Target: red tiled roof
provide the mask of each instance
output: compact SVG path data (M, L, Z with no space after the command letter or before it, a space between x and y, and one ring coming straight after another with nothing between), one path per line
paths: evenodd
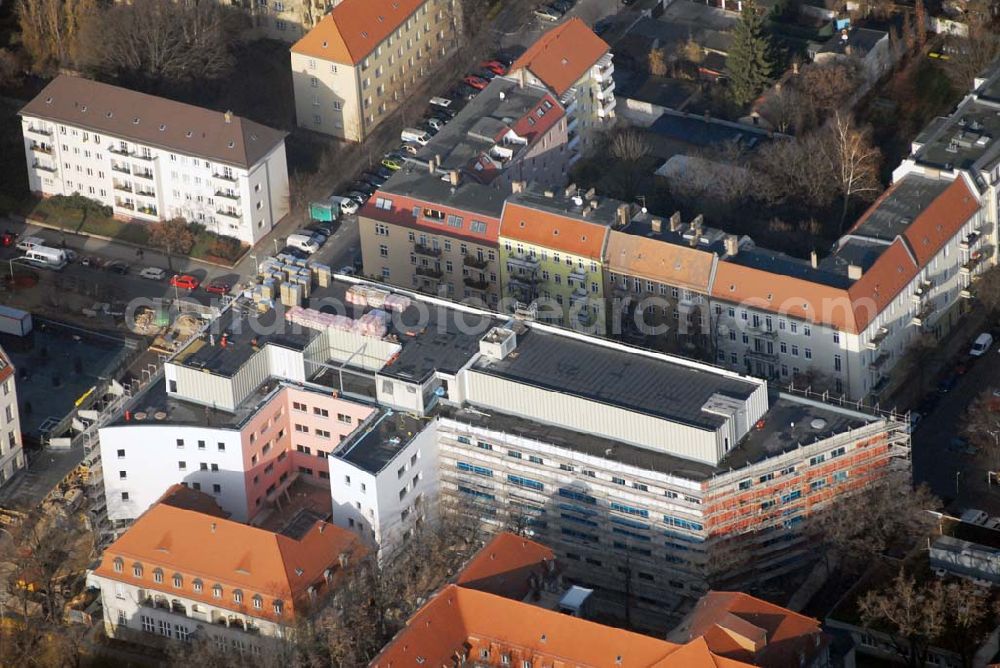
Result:
M426 0L344 0L318 22L316 26L291 47L291 52L340 63L355 65L361 62L384 40L400 27Z
M584 76L609 49L609 45L599 37L579 18L573 17L561 25L552 29L543 35L519 58L512 64L511 73L524 67L560 96Z
M358 216L382 222L400 225L416 229L425 229L432 233L467 239L485 245L496 245L499 237L500 219L477 213L403 195L377 191L359 211ZM463 219L461 228L446 225L447 218L440 223L430 222L422 216L414 218L413 211L414 207L429 208L442 212L445 216L456 215ZM481 232L472 232L471 225L473 220L485 223L485 230ZM377 205L380 198L392 202L389 209L380 209Z
M479 551L460 573L455 582L463 587L475 589L514 599L523 599L531 590L530 581L533 575L540 582L549 567L555 565L555 555L551 549L541 544L508 532L501 532Z
M525 206L508 201L504 207L501 220L500 233L502 237L543 247L557 249L575 255L597 260L601 259L609 226L588 222L581 219Z

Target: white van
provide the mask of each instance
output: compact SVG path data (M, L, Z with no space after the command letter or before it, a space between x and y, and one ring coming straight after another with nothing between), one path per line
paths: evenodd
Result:
M413 142L425 147L432 137L426 131L414 128L404 128L401 133L401 140L404 142Z
M978 357L983 355L991 349L994 340L991 334L987 333L981 333L974 342L969 352L970 356Z
M286 245L303 251L310 254L314 253L320 248L313 238L304 234L292 234L287 237L286 241Z
M35 266L56 270L62 270L67 264L66 252L60 249L46 247L41 245L36 245L27 251L24 257L27 262Z
M45 240L38 237L31 236L22 238L16 245L17 250L28 251L37 246L44 246Z
M439 107L447 109L452 105L452 100L447 98L439 97L432 97L429 101L430 104Z

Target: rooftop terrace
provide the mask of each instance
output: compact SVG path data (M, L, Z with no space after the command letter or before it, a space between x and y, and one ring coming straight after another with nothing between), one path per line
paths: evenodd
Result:
M375 416L374 420L363 426L332 454L372 474L376 474L392 461L396 455L406 447L412 439L424 429L427 421L402 413L386 410Z

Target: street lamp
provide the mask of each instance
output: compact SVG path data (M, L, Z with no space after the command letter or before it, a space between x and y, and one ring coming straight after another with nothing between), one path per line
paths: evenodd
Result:
M11 281L13 282L15 278L14 273L13 265L15 261L19 261L19 262L27 260L27 256L19 256L12 258L8 259L10 270Z

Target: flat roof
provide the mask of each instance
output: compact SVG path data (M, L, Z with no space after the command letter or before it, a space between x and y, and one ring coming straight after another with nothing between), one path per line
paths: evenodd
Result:
M439 405L435 412L439 416L476 427L499 431L542 442L549 443L567 450L697 482L703 482L718 474L723 474L799 448L844 431L849 427L860 426L877 418L792 396L771 392L771 408L764 418L764 429L751 431L718 465L713 465L557 426L535 422L521 417L490 410ZM811 428L812 420L823 419L826 425L820 429Z
M995 140L1000 134L1000 103L988 97L1000 89L1000 82L992 80L983 85L982 100L969 95L950 116L936 122L917 138L916 143L922 145L914 154L915 160L919 163L946 169L951 168L968 170L974 172L987 168L1000 158L1000 147Z
M405 413L384 409L377 417L334 451L331 456L344 460L374 475L386 467L409 443L417 435L424 429L428 420L420 419Z
M942 521L941 528L943 536L949 536L954 539L994 549L1000 551L1000 531L983 526L973 524L953 518L944 517Z
M411 336L405 333L397 335L403 347L395 361L381 370L380 375L413 381L422 381L436 371L448 374L456 374L479 350L479 340L498 321L495 317L464 313L450 308L430 309L430 318L421 310L412 307L399 315L398 324L393 323L393 332L416 332L420 327L424 332Z
M953 183L949 180L928 178L912 172L899 181L870 209L865 213L861 222L847 233L848 237L861 236L888 242L903 234L919 215Z
M592 224L610 227L616 223L618 206L626 202L604 196L598 196L592 199L584 198L581 190L578 195L573 193L566 195L566 188L556 188L546 189L529 183L529 187L518 193L514 193L507 198L509 203L541 211ZM588 207L594 200L599 204L596 208ZM574 197L580 198L574 202Z
M482 357L472 366L476 371L517 382L659 417L668 420L713 430L726 422L722 417L701 410L713 395L719 394L744 401L760 387L761 381L746 379L706 365L700 368L673 361L663 356L648 355L638 349L628 350L620 346L601 345L571 337L532 329L518 336L517 351L500 361Z
M428 165L408 160L401 169L396 171L385 184L379 187L380 192L401 195L443 206L497 218L501 215L506 194L498 189L464 177L457 186L452 186L447 171L430 174Z

